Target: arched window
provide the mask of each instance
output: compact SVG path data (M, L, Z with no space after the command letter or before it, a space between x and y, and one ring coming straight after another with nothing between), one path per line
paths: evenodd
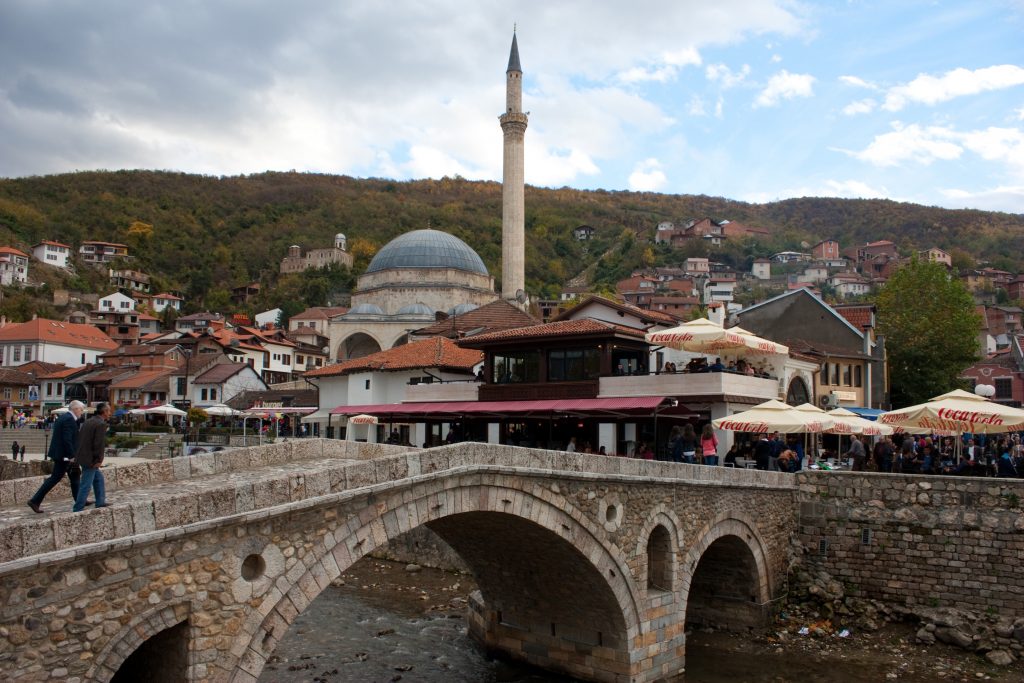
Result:
M793 406L801 405L810 401L810 394L806 384L801 377L795 377L790 383L787 393L786 399L786 403Z
M673 591L672 570L673 566L672 557L672 546L671 537L667 529L659 524L652 530L647 543L647 590L652 591Z

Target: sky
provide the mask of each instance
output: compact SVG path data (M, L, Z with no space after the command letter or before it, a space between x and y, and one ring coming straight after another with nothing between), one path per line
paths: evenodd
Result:
M301 0L0 0L0 178L97 169L162 169L216 175L296 170L368 177L501 179L502 138L497 118L504 106L505 70L515 24L523 69L524 107L531 115L526 137L526 183L542 186L712 195L756 203L801 196L878 197L956 208L975 208L1024 213L1024 0L953 1L869 0L802 2L787 0L611 1Z

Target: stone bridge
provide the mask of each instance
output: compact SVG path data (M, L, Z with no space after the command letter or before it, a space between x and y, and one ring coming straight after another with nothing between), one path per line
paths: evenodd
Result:
M784 474L664 463L470 443L426 450L311 439L115 468L107 476L111 508L33 515L24 504L40 479L0 483L0 678L12 681L135 681L144 670L151 680L253 683L292 622L331 582L362 557L412 529L425 525L451 545L470 567L480 588L471 600L470 633L488 648L544 668L595 681L650 682L683 672L687 622L742 629L762 623L785 582L791 536L798 527L796 479ZM56 489L44 506L66 510L68 492Z

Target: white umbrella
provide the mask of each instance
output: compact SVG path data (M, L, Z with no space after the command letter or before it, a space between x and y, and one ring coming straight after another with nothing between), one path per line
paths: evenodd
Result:
M821 415L799 410L777 400L770 400L746 411L713 420L712 424L715 428L732 431L762 433L777 431L784 433L819 432L826 430L834 424L834 420L826 415Z
M1024 426L1024 410L1003 405L962 390L954 390L924 403L884 413L878 418L881 423L897 428L978 433L999 433L1018 430Z
M378 424L378 419L376 416L364 414L359 414L349 418L348 422L352 424L362 424L373 425Z
M647 343L698 353L716 353L726 351L741 354L787 354L789 350L786 346L757 336L739 328L727 329L705 318L700 318L666 330L646 334Z
M51 413L56 414L63 414L69 412L69 408L65 406L62 406L51 411Z
M890 435L894 433L894 428L874 421L868 420L844 408L838 408L828 412L827 415L837 420L836 425L828 431L832 433L845 434L857 433L869 436L877 436ZM844 431L849 429L854 431Z
M163 415L170 416L185 416L187 413L169 404L164 404L145 409L145 414Z
M241 411L236 410L224 404L216 404L214 405L202 408L207 415L217 417L233 416L241 414Z
M130 415L142 415L146 414L146 410L141 408L136 408L128 411Z

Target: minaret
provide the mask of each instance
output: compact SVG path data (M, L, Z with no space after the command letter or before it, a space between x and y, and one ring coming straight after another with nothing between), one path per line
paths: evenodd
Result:
M522 110L522 76L516 36L514 31L506 77L506 112L499 117L504 139L503 170L502 257L502 299L515 302L519 291L525 292L525 258L524 165L524 138L529 118ZM521 299L518 303L522 305L526 299Z

